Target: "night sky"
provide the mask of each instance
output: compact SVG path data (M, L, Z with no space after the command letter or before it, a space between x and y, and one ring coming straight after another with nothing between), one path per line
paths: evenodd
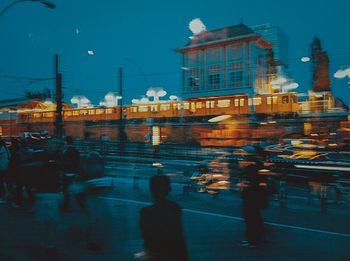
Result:
M26 90L41 90L45 88L54 89L54 81L34 81L29 78L49 78L54 76L54 53L60 54L60 69L63 73L64 99L69 102L73 95L85 95L96 105L108 91L118 91L118 68L123 66L125 75L124 90L127 104L133 98L138 98L146 93L148 86L162 87L170 94L180 95L181 85L181 56L173 49L183 46L192 34L188 27L189 22L194 18L200 18L209 30L237 24L242 20L247 26L268 23L279 26L287 36L289 41L289 69L291 77L300 84L298 91L303 92L309 89L311 80L310 64L300 62L301 56L310 56L310 43L316 35L320 38L324 49L328 52L331 65L332 90L348 104L350 100L349 78L335 79L332 75L339 69L350 65L350 36L348 28L349 20L350 1L346 0L295 0L291 1L255 0L240 1L232 0L202 1L204 0L188 1L182 0L170 1L151 0L147 1L135 0L122 1L118 0L51 0L58 6L52 11L38 3L30 2L21 3L9 10L0 20L0 79L1 93L0 100L21 97ZM0 10L13 1L0 0ZM88 55L89 50L93 51L95 55Z

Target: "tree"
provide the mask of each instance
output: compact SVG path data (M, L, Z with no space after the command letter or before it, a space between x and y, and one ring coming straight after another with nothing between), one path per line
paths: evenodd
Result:
M317 37L316 36L311 45L311 51L312 73L312 90L315 92L319 92L330 91L330 83L329 64L329 60L327 52L322 50L321 42L319 38Z

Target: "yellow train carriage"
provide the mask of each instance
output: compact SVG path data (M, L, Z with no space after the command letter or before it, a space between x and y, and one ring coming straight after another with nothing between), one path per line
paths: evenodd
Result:
M249 114L250 110L248 102L248 95L243 94L241 95L220 96L216 97L204 97L188 99L188 100L184 102L184 107L185 109L184 116L201 116L212 115L233 114L231 115L238 114Z
M296 93L277 93L273 94L257 94L252 100L252 104L254 107L256 113L271 114L284 114L297 113L299 109L298 101Z

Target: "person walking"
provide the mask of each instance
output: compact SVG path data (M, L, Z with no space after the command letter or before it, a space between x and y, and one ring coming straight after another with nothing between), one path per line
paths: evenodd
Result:
M0 203L4 203L6 194L5 181L7 179L8 173L9 164L10 158L10 153L7 147L5 142L0 137Z
M254 248L261 243L264 238L264 226L263 219L261 215L260 211L267 208L267 196L264 188L259 185L259 179L258 172L259 168L255 165L251 165L244 170L247 183L243 188L241 196L243 202L242 206L242 210L246 228L245 234L246 240L240 241L240 246Z
M65 144L61 158L61 168L63 172L62 176L63 194L64 197L62 205L60 207L61 211L66 211L69 209L70 205L70 197L69 186L72 182L77 177L79 173L80 161L80 154L78 150L73 146L73 141L72 137L68 136L65 139Z
M140 214L140 228L144 243L147 260L158 261L184 261L188 260L188 256L187 247L183 231L181 213L181 208L174 202L168 199L167 196L171 190L169 177L161 175L151 177L150 182L150 188L154 201L153 205L142 208Z

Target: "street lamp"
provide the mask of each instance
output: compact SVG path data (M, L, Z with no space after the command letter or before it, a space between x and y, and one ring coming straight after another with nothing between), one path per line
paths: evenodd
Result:
M49 1L45 0L18 0L11 3L2 10L0 14L0 20L4 14L11 8L16 5L23 2L37 2L41 4L50 9L54 9L56 6L55 4Z

